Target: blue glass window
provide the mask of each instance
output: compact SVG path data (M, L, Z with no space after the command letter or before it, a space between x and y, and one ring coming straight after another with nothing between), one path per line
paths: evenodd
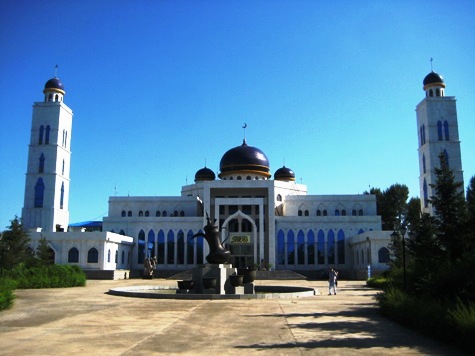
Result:
M307 264L311 265L315 264L315 238L313 230L310 230L307 235Z
M41 124L39 131L39 137L38 144L41 145L43 144L44 128L43 124L42 126Z
M291 229L287 234L287 264L295 264L295 246L294 233Z
M449 136L449 126L447 121L444 121L444 125L443 123L444 128L445 140L448 141L449 141L450 137Z
M51 128L48 124L46 127L45 138L45 144L48 145L50 140L50 136Z
M44 194L45 186L42 178L39 178L35 186L35 194L34 207L37 208L41 208L43 207L44 199Z
M378 259L379 263L389 263L390 261L390 254L389 250L385 247L382 247L378 252Z
M160 230L157 235L157 241L158 239L157 246L157 264L164 264L165 262L165 236L163 230Z
M187 248L186 252L187 258L186 263L189 264L194 264L194 241L196 241L192 238L193 236L194 235L192 230L189 230L187 234Z
M328 264L335 264L335 253L334 249L335 245L335 238L333 230L331 230L328 232L327 241L327 248Z
M323 230L319 230L317 237L317 248L318 264L324 264L325 262L325 236Z
M44 169L45 159L44 154L42 153L39 160L39 173L44 173Z
M185 247L184 234L182 230L178 230L180 231L177 234L177 264L185 264Z
M345 235L342 229L340 229L338 233L337 240L337 250L338 264L345 264Z
M154 231L151 229L148 234L147 247L147 256L150 258L156 256L155 253L155 248L156 244L155 235Z
M91 248L88 252L87 263L98 263L98 250L95 248Z
M301 265L305 264L305 236L303 231L301 230L299 230L297 237L297 262L300 266Z
M144 263L145 253L146 246L145 245L145 232L142 230L141 230L138 235L138 247L137 251L138 257L137 263L142 264Z
M174 264L175 262L175 243L174 232L171 230L169 230L167 236L167 264Z
M442 122L440 121L438 121L437 124L438 140L441 141L443 140L442 127Z
M63 209L64 201L64 182L62 182L60 194L60 209Z
M277 259L277 265L284 265L285 263L285 236L283 231L281 230L280 229L277 235L277 251L276 255Z
M73 247L68 252L68 263L78 263L79 261L79 251L77 248Z

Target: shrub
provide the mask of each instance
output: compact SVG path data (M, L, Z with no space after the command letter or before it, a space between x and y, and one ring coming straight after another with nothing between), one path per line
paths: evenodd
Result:
M78 266L62 265L58 265L40 266L27 268L23 265L21 265L11 271L10 276L18 282L18 288L25 289L50 288L72 287L79 286L84 286L86 282L86 277L83 271Z
M3 278L0 278L0 310L3 310L8 308L12 306L15 296L13 292L16 288L17 284L13 279L5 277L5 278L1 277Z
M388 278L380 276L376 276L378 277L372 277L367 280L367 286L373 288L381 289L385 289L387 286L389 282Z

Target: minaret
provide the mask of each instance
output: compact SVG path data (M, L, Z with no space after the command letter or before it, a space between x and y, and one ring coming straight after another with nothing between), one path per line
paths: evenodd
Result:
M44 102L34 102L33 108L30 145L29 143L28 163L26 177L24 205L22 212L22 222L25 228L30 229L40 228L44 231L66 231L69 223L69 213L68 209L70 180L70 163L71 153L70 148L73 111L62 101L65 94L63 83L55 76L46 82L44 90Z
M455 97L445 97L445 84L442 76L432 71L423 79L423 89L425 92L425 97L416 107L419 144L418 153L419 157L420 177L420 194L422 211L433 215L434 213L432 206L428 201L434 194L431 184L435 184L435 179L434 168L440 167L439 154L444 153L450 169L453 171L456 181L463 183L463 176L457 118L456 101Z

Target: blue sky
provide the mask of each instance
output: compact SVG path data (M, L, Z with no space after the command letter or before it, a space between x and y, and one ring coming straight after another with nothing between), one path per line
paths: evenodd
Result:
M0 228L5 228L16 214L21 216L33 101L43 101L42 90L46 81L54 76L54 66L59 64L58 75L66 89L65 103L73 110L70 222L99 219L107 214L109 197L115 195L180 195L181 186L193 182L195 172L205 165L218 172L220 158L229 149L242 143L244 122L248 125L246 136L248 144L261 148L269 158L272 173L284 164L294 170L298 181L307 185L310 194L360 194L370 186L385 189L395 183L407 184L411 196L419 196L416 116L415 107L423 99L422 80L430 71L430 57L434 58L434 70L444 76L447 96L456 96L465 183L475 174L475 40L475 1L210 1L64 1L46 0L41 2L13 1L0 3L0 99L0 168L2 175L0 186Z

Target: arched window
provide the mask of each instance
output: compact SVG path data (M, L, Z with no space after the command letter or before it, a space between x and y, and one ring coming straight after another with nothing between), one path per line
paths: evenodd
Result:
M39 137L38 144L41 145L43 144L44 128L43 124L42 126L41 124L39 131Z
M180 217L184 217L185 215L185 213L182 209L180 212Z
M137 254L138 260L136 261L140 264L142 264L144 263L145 253L145 247L146 249L145 242L145 232L142 230L141 230L138 235L138 245Z
M42 153L39 160L39 173L44 173L44 169L45 159L44 154Z
M194 246L195 240L193 237L194 234L192 230L189 230L187 233L186 250L186 264L191 265L195 264L194 263Z
M122 228L119 233L120 235L125 236L125 232Z
M126 213L124 209L121 213L121 217L126 217Z
M149 210L145 211L144 215L146 216L144 217L149 217L150 215L149 211L147 211Z
M378 252L378 259L379 263L389 263L390 261L390 254L389 250L385 247L382 247Z
M323 230L320 229L317 235L317 263L320 264L324 264L325 262L325 236Z
M298 210L298 216L302 216L303 214L302 210Z
M156 213L156 217L160 217L161 216L161 212L157 210Z
M128 217L132 217L132 212L130 211L128 211L127 215Z
M356 216L357 214L356 209L353 209L352 212L352 216Z
M45 186L42 178L38 178L37 182L35 186L35 194L34 207L37 208L42 208L43 206L44 198L44 194Z
M50 140L50 135L51 129L50 125L48 125L46 126L45 135L45 144L48 145Z
M328 214L327 210L325 210L327 209L323 210L323 216L327 216Z
M153 230L151 229L148 234L147 243L147 256L150 257L154 257L156 256L155 252L156 246L155 234Z
M107 258L107 259L108 264L111 260L111 251L112 250L108 249Z
M429 91L429 96L432 97L433 97L433 91L431 88Z
M344 208L341 213L342 216L346 216L346 211Z
M340 216L340 212L337 208L335 211L335 216Z
M65 162L63 158L62 165L62 174L64 177L65 166Z
M162 216L165 217L167 216L167 212L165 210L162 212Z
M277 201L281 202L282 201L282 197L279 193L276 198Z
M246 179L247 180L251 180L252 179L251 176L247 176Z
M177 210L175 210L173 214L174 217L178 217L179 214Z
M449 157L448 153L446 149L444 149L444 156L445 162L448 168L450 167L449 162Z
M312 265L316 264L315 263L315 236L313 230L309 230L308 234L307 235L307 264Z
M160 230L157 235L157 264L164 264L165 262L165 239L163 230Z
M428 203L428 193L426 180L424 178L423 187L423 195L424 195L423 199L424 207L426 207L427 209Z
M87 263L98 263L98 251L96 248L92 248L90 249L89 249L87 257Z
M304 214L305 216L309 216L309 211L307 210L305 210Z
M440 95L440 89L438 88L436 88L436 96L439 97Z
M78 263L79 261L79 251L77 248L73 247L68 252L68 263Z
M64 201L64 182L62 182L60 193L60 209L63 209Z
M276 260L276 264L279 265L284 265L285 263L285 236L283 231L279 229L277 236L277 244L276 249L277 247Z
M124 264L125 262L125 252L126 251L122 250L121 255L121 264Z
M292 265L295 264L295 246L294 233L291 229L287 234L287 264L288 264Z
M50 93L48 96L48 101L52 101L53 97L54 96Z
M442 123L439 119L439 121L437 121L437 128L438 136L438 140L441 141L443 140L442 127Z
M169 230L168 234L167 235L167 264L174 264L175 262L175 238L173 230Z
M331 230L328 232L327 241L327 248L328 264L335 264L335 238L333 230Z
M177 264L185 264L185 244L184 233L182 230L178 230L180 231L177 234Z
M321 210L319 208L316 212L316 216L321 216L322 214Z
M141 217L143 217L143 211L139 211L139 212L138 216Z
M345 264L345 235L342 229L340 229L337 236L337 252L338 264Z
M445 140L448 141L449 141L450 137L449 136L449 126L447 121L444 121L444 125L443 123L444 128Z
M422 158L423 170L424 175L426 172L426 159L424 153Z
M64 145L65 148L67 148L67 140L68 132L66 130L65 134Z
M115 253L115 257L114 261L117 265L118 261L118 250L116 250Z
M363 210L361 209L359 209L358 214L359 216L363 216L364 214Z
M305 264L305 236L303 231L301 230L299 230L297 237L297 264L301 265Z

